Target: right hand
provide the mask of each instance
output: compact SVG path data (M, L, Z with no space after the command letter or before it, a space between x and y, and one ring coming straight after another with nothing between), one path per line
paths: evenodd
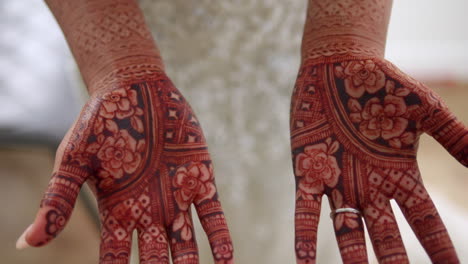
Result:
M406 75L389 62L379 58L361 59L344 57L330 62L315 60L306 61L301 68L293 95L291 107L291 138L293 161L296 179L296 247L297 263L315 263L316 253L317 228L320 214L322 195L327 195L330 203L336 236L344 263L368 263L362 218L365 222L378 259L380 263L409 263L395 217L390 206L390 200L395 199L433 263L459 263L455 250L444 225L422 182L416 159L419 136L424 132L430 134L464 165L468 167L468 129L456 119L439 97L427 87Z
M81 114L60 145L56 155L56 162L52 177L34 222L25 232L19 246L42 246L57 236L69 219L82 184L87 181L97 197L102 229L101 234L100 263L129 263L132 234L134 230L138 231L140 263L169 263L169 254L174 264L199 264L199 259L190 205L194 204L201 222L210 242L215 264L233 264L233 247L214 181L213 166L199 122L188 103L162 71L151 76L122 81L103 90L99 90L92 95Z

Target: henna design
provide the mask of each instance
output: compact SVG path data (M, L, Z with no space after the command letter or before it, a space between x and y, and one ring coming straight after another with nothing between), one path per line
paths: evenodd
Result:
M65 33L91 95L80 116L59 147L54 172L32 229L26 236L26 241L31 245L39 246L47 243L61 231L71 215L76 198L83 183L87 181L97 197L101 224L100 263L129 263L132 234L137 229L138 236L140 263L169 263L171 257L174 264L195 264L200 263L190 207L194 205L211 246L215 263L234 264L232 242L216 188L212 163L201 127L189 104L164 73L159 53L151 37L135 0L116 0L102 1L92 0L64 1L48 0L50 6Z
M392 1L388 0L309 0L309 4L307 14L302 45L302 56L303 60L310 59L314 59L326 57L330 58L334 55L350 55L382 57L385 46L387 31L387 27L390 16Z
M146 74L151 71L160 71L164 69L159 51L153 40L136 1L130 0L99 1L93 0L64 1L56 0L46 0L47 4L53 12L63 31L80 70L85 83L90 91L96 91L105 87L109 87L109 83L102 83L105 78L109 82L115 82L115 75L125 76L131 79L142 73ZM113 75L112 81L105 77L109 74ZM131 70L130 76L125 72Z
M468 130L449 110L439 97L426 86L403 73L394 65L383 59L386 36L392 1L380 0L355 0L323 1L310 0L302 45L302 64L291 101L291 145L296 183L295 239L297 263L315 263L317 232L322 194L328 196L332 210L343 208L353 208L360 211L361 215L348 212L333 214L335 232L343 263L367 263L367 257L362 218L365 222L379 263L408 263L407 256L389 200L395 199L433 263L460 263L444 225L422 183L416 161L416 153L420 134L426 132L434 137L463 165L468 166Z
M222 263L226 263L224 264L231 263L233 256L233 247L231 243L230 244L228 240L224 242L216 245L213 250L214 257L217 262Z
M332 210L350 208L358 210L360 214L349 212L338 212L332 215L335 232L343 263L368 263L367 258L363 220L366 224L379 263L409 263L408 258L389 200L395 199L433 263L459 263L456 253L442 220L423 185L417 165L416 158L419 137L424 131L433 136L463 165L468 166L468 130L449 110L439 97L426 86L403 73L395 66L383 58L388 23L392 1L380 0L357 1L353 0L325 1L310 0L302 45L302 63L292 97L290 126L291 130L291 145L296 184L295 242L297 263L315 263L316 257L317 229L320 213L322 196L327 194Z
M65 224L66 219L64 215L59 212L55 210L49 210L46 216L47 223L46 228L46 233L51 236L56 237L58 233L62 230Z
M47 223L44 231L54 238L69 217L80 186L84 180L88 179L97 195L102 225L101 240L101 256L100 263L127 263L130 254L131 236L134 229L139 230L140 258L142 263L157 261L168 263L170 246L174 263L199 263L190 206L195 205L204 228L209 238L216 263L233 263L233 249L226 223L219 201L214 180L213 167L199 123L189 105L164 74L162 73L138 83L123 83L121 88L103 93L99 98L92 98L98 102L91 111L96 114L87 119L79 119L84 123L78 122L75 130L76 138L71 140L58 171L53 177L42 205L52 208L45 217ZM77 176L74 172L82 172L81 176ZM38 239L30 236L30 241ZM80 128L87 125L85 129Z
M304 148L304 152L296 156L296 176L300 177L304 175L304 178L299 180L299 189L296 197L303 197L304 200L314 200L313 194L318 194L324 191L324 184L331 188L335 187L338 181L338 177L342 173L338 166L336 159L333 155L338 149L338 144L336 141L331 144L331 138L327 138L326 144L322 143L314 145L309 145Z
M466 164L467 135L468 131L449 111L447 107L425 86L405 75L389 62L379 58L341 57L340 61L325 63L319 60L310 60L301 68L293 94L291 109L291 142L296 183L296 247L297 263L315 263L316 235L320 211L321 196L327 194L332 210L340 208L354 208L360 211L368 229L379 263L409 263L395 218L389 203L390 199L395 199L433 263L459 263L456 253L445 227L422 182L416 162L416 153L419 136L424 130L433 134L461 163ZM333 218L335 231L341 254L344 263L362 263L367 261L364 231L361 215L346 212L334 214ZM452 128L450 132L440 125L448 125ZM438 119L437 126L431 119Z

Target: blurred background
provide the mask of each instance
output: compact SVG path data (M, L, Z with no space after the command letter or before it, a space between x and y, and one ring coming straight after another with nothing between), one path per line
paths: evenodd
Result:
M140 0L141 5L165 60L168 74L191 103L203 125L216 167L218 187L234 240L237 263L294 263L293 223L294 201L294 181L290 159L288 122L290 96L299 64L299 49L307 1L241 0L230 1ZM15 251L15 240L32 221L50 176L56 147L86 100L86 92L60 29L42 1L16 0L1 0L0 5L0 263L98 263L99 227L96 223L93 199L86 190L81 195L71 220L63 233L48 247ZM463 0L442 1L432 0L395 1L389 31L386 57L408 73L428 84L440 94L464 123L468 125L468 36L466 17L468 2ZM468 263L468 205L467 201L468 172L431 138L423 136L420 145L419 161L425 183L450 233L462 263ZM325 200L319 230L318 263L341 263ZM429 263L428 258L394 203L407 251L412 263ZM201 263L213 263L205 236L197 223ZM372 264L376 262L369 242L369 253Z

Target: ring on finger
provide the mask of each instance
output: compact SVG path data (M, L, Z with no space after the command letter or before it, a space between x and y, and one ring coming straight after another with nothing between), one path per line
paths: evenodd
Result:
M354 208L338 208L330 213L330 218L334 219L333 218L336 214L343 213L352 213L356 214L360 216L361 214L362 213L358 210Z

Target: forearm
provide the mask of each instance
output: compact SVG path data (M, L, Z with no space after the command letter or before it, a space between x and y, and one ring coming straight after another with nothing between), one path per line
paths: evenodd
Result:
M136 0L45 0L59 24L71 49L85 83L90 93L100 88L104 80L110 75L115 79L120 79L118 75L127 76L128 72L133 70L134 65L146 65L146 68L163 70L163 65L160 54L156 45L152 38Z
M392 0L366 0L358 1L336 0L309 0L301 52L303 61L309 58L328 57L336 55L372 56L383 57L384 55L387 32L392 4Z

